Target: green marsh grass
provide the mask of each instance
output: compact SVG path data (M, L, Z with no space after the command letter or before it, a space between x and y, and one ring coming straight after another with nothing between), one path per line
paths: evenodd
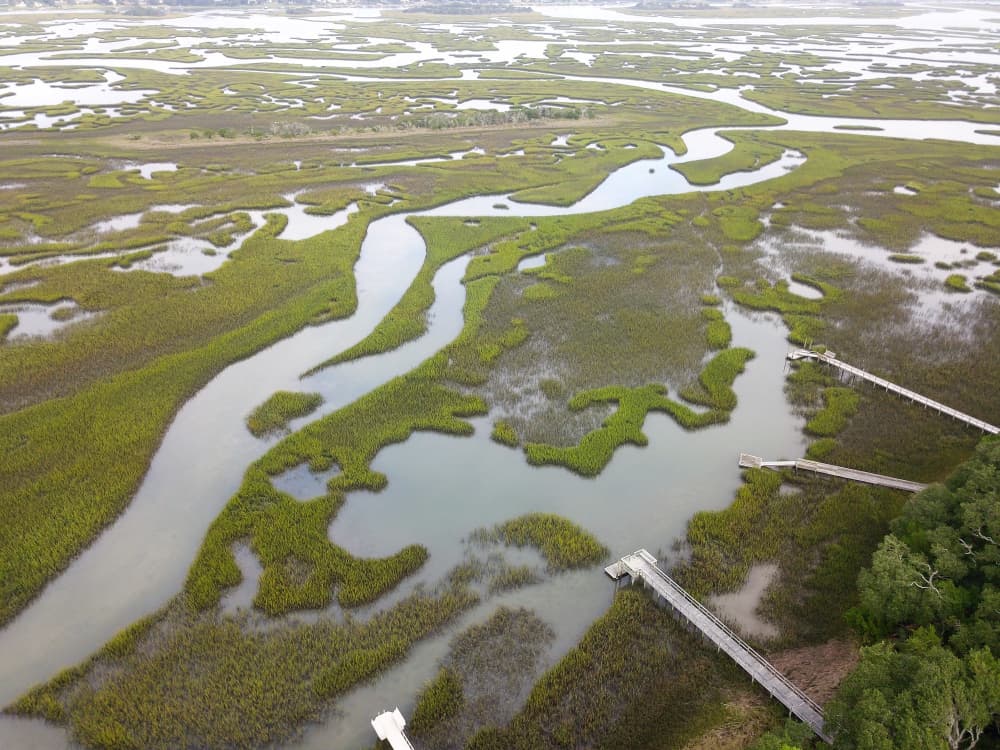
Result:
M256 437L262 437L275 432L286 429L291 420L308 415L317 409L323 402L322 396L317 393L300 393L284 391L279 391L274 394L266 401L255 409L247 418L247 429Z
M950 274L945 280L945 285L948 290L966 293L971 292L972 288L968 286L967 279L963 274Z
M309 425L281 441L248 470L242 486L210 528L204 544L190 572L186 586L194 604L201 609L215 605L225 588L240 581L230 547L237 539L249 537L264 567L255 605L272 614L305 607L312 608L327 605L333 597L333 584L339 582L338 601L347 607L373 600L423 563L428 552L415 544L387 559L371 561L354 559L329 541L326 530L348 491L365 489L377 491L385 486L386 478L368 467L381 447L407 439L415 430L433 430L450 434L471 434L472 426L461 417L485 413L485 405L477 398L465 396L436 384L426 366L415 373L395 379L352 404ZM328 494L304 504L274 489L268 478L306 462L313 471L324 471L336 463L341 469L327 484Z
M617 408L597 429L587 433L576 446L562 447L539 443L525 444L525 454L529 463L536 465L554 464L563 466L584 476L597 476L611 460L616 449L627 442L642 447L649 443L642 429L647 413L654 411L667 413L685 428L692 429L724 421L727 417L724 408L698 413L683 404L666 397L666 386L655 384L630 389L612 386L579 393L569 402L569 409L579 411L594 404L617 403Z
M268 283L251 284L238 263L231 291L251 300L254 288L268 292L257 301L273 308L244 316L235 328L202 343L173 341L170 348L193 346L188 350L170 352L134 370L88 385L73 395L54 399L0 416L0 465L7 480L0 491L0 506L9 510L11 520L0 532L0 623L7 620L30 600L47 580L64 568L75 554L122 510L136 488L168 422L182 403L226 364L245 357L313 320L344 315L353 309L355 301L351 267L358 251L359 235L349 229L333 254L327 246L315 256L319 267L326 268L330 278L303 289L292 284L274 287L275 275L267 272ZM34 356L59 345L32 346L29 354L6 360L21 369L33 363ZM267 251L284 247L267 244L266 235L259 240L264 267L284 264ZM171 309L160 299L159 324L177 331L191 326L171 326ZM103 338L99 328L85 326L83 337ZM87 448L86 453L67 448L67 441ZM234 302L223 295L220 314ZM245 272L256 275L259 265L250 262ZM185 306L180 300L175 313L183 318ZM27 441L33 446L31 452L17 449ZM224 286L221 278L216 278L213 289ZM166 327L160 329L163 343L167 342ZM0 370L4 363L5 348L0 351ZM81 493L88 497L88 503L78 503ZM124 341L136 345L134 337Z
M0 313L0 342L4 341L9 333L18 325L18 318L16 314Z
M412 217L407 220L420 232L427 246L427 256L416 278L400 300L368 337L320 365L316 369L361 357L383 353L419 336L426 331L426 312L433 303L435 297L432 285L433 276L444 263L490 243L504 236L527 230L528 226L525 220L486 217L471 227L464 220L439 217Z
M649 748L680 745L721 718L719 708L724 696L743 687L737 669L682 628L665 609L657 607L649 596L638 590L628 589L618 592L609 611L596 621L573 649L535 683L524 705L508 724L481 728L466 745L471 750L519 750L568 747L614 747Z
M901 253L893 253L888 256L889 260L897 263L908 264L921 264L925 262L925 259L921 256L913 254Z
M475 595L460 587L408 596L391 609L361 623L349 620L339 624L325 619L261 631L245 619L219 618L194 614L181 600L175 603L140 637L134 650L101 655L34 690L10 708L15 714L44 717L66 724L75 740L88 747L171 748L182 746L259 746L291 740L304 722L319 720L343 691L373 678L405 655L416 641L436 631L477 602ZM90 684L87 675L101 674L99 684Z
M558 515L541 513L534 513L521 516L488 529L480 529L470 533L470 540L479 544L499 543L520 547L528 546L535 547L547 562L550 571L559 571L596 564L607 556L608 550L592 535L581 527Z
M555 631L533 612L524 608L513 609L501 606L484 622L471 626L452 639L437 676L423 687L418 695L413 720L407 729L422 745L443 750L464 750L468 738L483 726L504 726L514 717L531 688L531 682L537 675L545 653L555 639Z
M499 420L494 423L491 438L496 442L511 447L516 447L521 443L515 430L507 421Z
M719 310L713 307L706 307L702 309L702 316L707 320L706 335L706 340L710 349L717 350L728 348L731 342L732 336L731 326L725 321L723 313Z
M837 434L844 428L848 419L856 413L861 398L852 388L838 387L829 387L822 390L822 396L825 406L807 422L805 428L806 432L819 437L831 437Z
M716 183L724 176L731 173L757 170L780 159L784 149L774 144L760 141L753 134L742 131L729 131L721 137L734 143L733 149L720 157L672 165L671 169L679 172L693 185L710 185Z
M423 736L443 721L457 714L464 706L464 694L461 680L453 669L442 667L434 678L424 685L418 695L412 718L409 724L409 731L416 736Z
M681 390L681 397L692 403L704 405L717 412L728 412L735 408L737 399L732 385L738 375L744 371L746 362L755 356L753 351L743 347L723 350L710 360L699 375L697 383ZM686 426L682 421L682 426Z

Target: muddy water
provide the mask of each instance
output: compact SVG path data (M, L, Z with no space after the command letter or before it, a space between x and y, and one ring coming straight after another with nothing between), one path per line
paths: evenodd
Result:
M428 547L431 558L407 588L421 581L432 583L461 560L466 548L462 541L474 529L529 512L553 512L574 520L597 535L618 556L643 546L668 558L671 542L683 534L688 519L699 510L727 507L739 482L738 453L763 451L762 455L799 456L804 449L801 420L793 414L783 396L785 341L783 327L771 316L751 318L732 308L725 313L733 327L734 345L752 347L758 354L734 384L740 402L728 424L689 434L664 415L649 415L644 426L650 444L644 448L629 446L619 449L610 465L596 478L586 480L560 467L528 467L521 452L495 444L489 437L490 419L475 420L476 432L470 439L418 433L405 443L383 449L372 466L389 477L388 489L378 494L362 493L351 496L331 526L330 538L357 555L386 555L416 541ZM338 702L338 715L307 733L301 748L365 748L373 741L368 719L383 708L399 706L408 717L417 691L435 673L438 660L447 652L447 641L460 629L487 618L498 605L531 607L557 631L557 639L548 657L555 660L575 644L589 625L610 603L611 587L599 567L554 577L538 585L486 601L444 633L418 646L404 663Z
M757 611L766 590L774 580L779 570L778 565L771 563L765 563L752 566L749 571L744 586L736 592L711 596L709 600L712 607L720 617L736 625L737 629L747 636L753 636L761 638L773 638L779 635L778 629L759 615Z
M276 390L301 390L300 372L363 338L397 301L422 263L424 248L419 235L398 215L372 223L356 268L359 306L352 318L306 329L241 362L228 367L184 405L169 428L139 490L126 512L16 619L0 633L0 659L5 672L0 691L0 704L8 703L31 684L46 678L62 667L75 663L128 623L159 607L176 592L210 522L235 490L246 465L264 451L268 445L253 438L242 423L247 413ZM346 377L336 392L326 394L326 409L345 404L370 388L370 383L357 383L353 389Z
M414 365L449 341L460 330L464 259L444 267L434 281L438 297L427 336L392 353L324 371L303 382L297 375L364 337L408 287L425 252L419 236L399 214L372 224L358 264L359 308L350 319L308 329L222 372L182 408L166 435L139 492L124 515L0 635L0 664L4 664L0 703L7 703L34 683L87 656L117 630L161 605L178 590L208 525L238 485L244 467L268 447L245 432L243 416L276 389L318 390L328 398L319 413L328 413ZM462 538L470 529L531 510L549 510L569 517L595 532L617 555L641 546L666 550L695 510L727 506L739 481L735 456L744 450L781 458L802 452L801 424L782 399L784 334L776 319L752 319L729 309L736 345L748 345L759 353L735 384L741 401L729 424L689 435L660 414L647 419L648 448L624 447L600 478L585 481L558 467L528 468L520 454L488 441L489 420L477 420L477 435L466 440L424 433L380 453L374 467L390 476L385 493L351 497L330 530L333 539L362 554L380 554L417 541L428 546L432 557L414 581L432 581L462 556ZM368 717L385 706L411 707L415 691L432 673L447 644L447 634L420 644L407 661L370 686L355 691L340 703L342 716L309 733L306 747L364 747L372 742ZM625 205L642 196L693 190L669 165L680 161L666 152L661 159L643 160L617 172L569 210L515 203L507 195L474 198L437 209L429 214L527 216L585 212ZM598 570L568 574L492 601L468 614L464 623L486 618L498 602L530 606L558 629L553 659L570 646L609 602L610 592ZM747 101L736 91L703 93L644 81L580 77L584 80L641 87L727 101L744 109L786 117L788 128L829 132L839 126L876 125L884 129L865 135L919 138L927 136L980 143L1000 143L998 137L976 132L981 123L869 120L788 115ZM65 734L41 724L4 718L0 723L0 747L61 747ZM717 190L767 179L801 163L801 156L790 152L758 172L727 176ZM731 147L707 129L689 134L686 161L720 155ZM182 73L184 65L144 60L140 66ZM43 55L7 56L10 64L40 64ZM376 537L387 513L400 521ZM493 209L498 198L508 202L509 211ZM222 55L206 56L207 65L221 64ZM306 232L291 220L288 232Z
M179 588L207 527L238 486L244 467L268 447L248 434L242 422L249 410L279 389L320 391L327 401L310 419L331 412L396 375L406 372L453 338L461 329L464 292L460 282L467 258L443 266L435 280L437 297L426 336L393 352L327 369L301 381L297 375L365 336L407 289L426 252L419 234L405 222L405 215L393 215L371 223L356 269L360 307L352 318L305 330L222 372L182 408L168 431L137 494L125 513L13 622L0 633L0 660L6 672L0 691L0 703L7 703L35 683L87 656L121 628L164 603ZM722 460L712 431L687 437L665 419L650 418L649 433L655 445L666 445L656 437L666 430L687 457L676 470L701 475L696 455L731 465L726 473L707 469L714 481L729 474L722 490L706 486L677 491L661 537L664 544L680 530L694 508L728 503L738 475L732 456ZM589 489L592 498L614 496L599 490L607 480L582 481L560 469L529 469L517 454L494 453L506 462L496 477L524 481L547 477L557 512L567 512L573 496ZM620 172L644 168L641 161L614 174L585 200L568 208L521 206L503 215L568 213L625 205L640 196L622 186ZM763 356L755 368L770 369L777 379L760 390L782 415L781 376L782 334L774 324L748 324L740 339L757 349L754 330L775 340L776 354ZM624 449L606 473L653 497L658 479L629 469L638 458L637 451ZM576 511L566 513L588 524L617 550L634 546L625 532L632 522L606 520L595 498L593 524ZM458 527L442 523L450 535L442 538L424 575L434 577L455 557ZM704 133L690 137L686 159L707 158L730 144ZM438 438L422 436L406 444L419 468L427 468L424 440ZM408 488L411 478L392 469L390 498ZM453 442L456 454L482 445L474 440ZM443 482L443 474L435 471L423 481ZM589 611L595 615L605 603L594 600ZM717 432L734 435L735 421ZM651 195L665 187L647 182ZM798 427L788 423L788 435L798 436ZM584 576L579 584L587 591L592 585ZM499 519L488 513L477 524ZM758 180L771 175L765 169L755 174ZM508 518L518 509L509 507L501 515ZM429 213L448 214L447 206ZM470 519L464 519L462 533L468 530ZM472 456L462 466L476 466ZM588 619L577 619L579 631ZM477 471L465 478L476 482Z

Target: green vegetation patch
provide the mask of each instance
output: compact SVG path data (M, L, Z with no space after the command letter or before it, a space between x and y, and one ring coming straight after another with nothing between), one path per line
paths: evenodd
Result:
M746 362L756 356L752 350L745 348L735 348L722 351L709 361L699 375L697 384L683 389L680 396L692 403L704 405L717 412L728 412L736 407L737 398L732 386L737 376L744 371ZM682 421L682 426L686 426Z
M279 391L274 394L266 401L255 409L247 418L247 428L254 436L259 438L287 428L289 422L294 419L306 416L314 411L324 402L321 395L317 393L300 393L284 391Z
M860 396L852 388L836 387L830 387L823 390L822 395L825 404L824 408L808 421L805 428L808 433L820 437L829 437L837 434L842 430L850 416L856 412L860 401Z
M520 443L515 429L507 422L502 420L497 420L494 424L491 437L495 442L512 447L517 447Z
M100 656L27 694L8 709L17 715L45 717L66 724L77 741L89 747L148 748L259 746L290 740L303 722L318 720L342 691L372 678L406 654L413 643L440 628L477 602L474 594L460 588L409 596L387 612L375 614L368 622L319 620L311 623L290 623L279 629L260 631L245 620L196 615L179 601L140 638L137 650ZM100 680L92 684L88 677L98 675Z
M717 350L729 348L732 338L732 332L731 327L725 320L721 311L713 307L707 307L702 309L702 316L708 321L706 329L706 340L709 348Z
M994 738L1000 709L1000 630L998 574L1000 521L997 511L997 495L1000 490L1000 440L989 436L981 442L972 458L959 467L943 484L933 485L911 499L858 578L861 601L850 617L864 636L886 638L862 651L861 663L843 683L828 710L842 748L866 747L868 737L878 736L882 747L891 748L944 746L956 738ZM894 709L876 721L876 714L886 705Z
M524 750L539 748L600 747L614 748L679 747L696 732L723 718L719 707L726 696L746 682L726 659L707 648L641 591L628 589L618 592L610 610L591 626L580 642L562 660L544 674L531 691L524 706L507 726L488 726L479 730L466 745L471 750Z
M961 274L949 274L945 280L945 285L948 290L966 293L973 291L968 285L966 277Z
M470 627L452 639L449 650L436 677L421 690L408 731L425 746L449 750L463 750L469 737L481 726L503 726L511 720L524 701L538 672L542 657L555 638L553 629L529 609L500 607L484 622Z
M608 550L591 534L579 526L555 514L533 513L527 514L495 526L491 529L480 529L470 533L470 540L480 544L497 543L521 547L528 546L535 547L545 559L551 572L587 566L597 563L607 556Z
M587 433L576 446L562 447L530 442L524 447L528 462L534 465L554 464L564 466L584 476L597 476L610 461L616 449L627 442L642 447L649 443L641 428L649 411L666 412L685 428L692 429L726 420L726 414L718 410L699 413L680 403L666 397L667 390L665 386L655 384L636 388L628 388L612 386L579 393L569 403L571 410L582 410L594 404L613 402L619 406L597 429Z
M776 625L787 640L816 642L844 634L848 625L844 619L830 616L831 612L844 613L859 600L854 577L873 551L904 500L904 494L849 482L832 491L818 480L797 477L797 492L780 492L783 476L770 470L747 470L732 505L721 511L696 513L689 522L686 540L691 549L690 561L675 572L675 577L694 595L735 591L742 586L752 565L769 561L777 562L781 575L769 589L761 607L766 618Z
M16 314L0 313L0 342L4 341L9 333L18 325L18 318Z
M758 140L753 134L741 131L728 131L722 137L734 143L733 149L719 157L674 164L670 168L682 174L693 185L711 185L720 181L725 175L733 173L755 171L780 159L784 150L781 146Z
M443 721L454 716L463 708L465 701L461 679L452 668L442 667L434 678L423 686L419 692L408 731L416 736L424 736Z
M387 559L371 561L356 560L328 541L327 528L348 491L363 489L378 490L386 485L386 478L368 467L381 447L407 439L415 430L434 430L450 434L471 434L472 426L459 417L485 413L481 400L461 395L434 383L424 371L396 379L286 438L248 469L242 486L207 532L206 540L189 574L186 587L196 607L203 609L217 602L224 588L239 583L240 575L230 547L239 539L249 537L264 567L255 604L272 615L298 608L324 606L331 601L333 584L339 581L338 602L348 607L373 600L423 563L428 553L416 544ZM323 471L336 464L342 470L328 482L328 495L303 503L275 490L268 477L305 463L314 471Z
M312 262L326 269L327 278L311 285L300 276L285 277L283 269L308 263L284 264L279 260L286 246L261 230L231 272L218 272L208 293L218 306L212 312L225 315L227 329L203 342L199 334L189 341L182 336L170 346L192 348L166 354L133 370L86 385L73 395L49 400L0 417L0 468L6 480L0 488L0 503L10 520L0 530L0 622L10 618L102 528L122 510L136 488L168 422L181 404L229 362L247 357L273 341L290 334L309 321L344 315L355 308L354 283L349 271L356 258L364 223L350 225L334 244L315 243L310 247L322 250L322 258L313 255ZM155 298L158 304L146 312L158 318L155 341L168 332L189 331L204 312L194 313L204 292L192 293L190 282L169 278L177 296ZM45 356L57 348L56 361L70 350L62 342L29 347L0 363L16 370L37 363L41 368L38 378L62 377ZM103 274L115 281L130 274L108 273L100 262L56 267L51 274ZM101 326L81 326L80 338L104 342L113 312L101 316ZM248 302L270 304L271 310L244 309L234 329L231 310ZM89 359L100 368L111 351L99 345L87 351ZM153 288L160 285L159 274L142 274L141 280ZM109 347L134 347L138 341L129 335ZM123 311L117 324L131 319L131 311ZM78 372L86 378L90 367L83 364ZM29 452L18 448L27 441L33 446ZM191 313L191 321L177 322L185 313ZM69 445L88 447L83 453ZM75 362L76 351L65 362ZM82 494L90 500L80 504Z
M469 252L486 246L504 236L528 230L527 220L488 217L480 219L473 225L462 219L439 217L411 217L406 220L419 231L427 246L427 255L415 279L399 301L373 331L366 338L318 366L313 371L348 360L386 352L420 336L426 331L426 314L435 299L432 283L434 275L443 264Z

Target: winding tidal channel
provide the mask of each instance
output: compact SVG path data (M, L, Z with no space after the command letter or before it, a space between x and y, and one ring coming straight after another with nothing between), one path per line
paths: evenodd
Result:
M722 155L733 146L712 128L686 133L687 154L638 161L612 173L596 190L566 209L514 202L507 196L482 196L461 200L426 211L389 215L370 224L355 267L359 306L350 318L308 328L222 371L180 410L166 433L137 494L121 517L0 634L0 705L6 705L35 684L86 658L119 630L160 607L178 592L208 527L239 486L245 467L274 444L251 437L243 423L247 413L277 390L320 391L326 402L309 420L338 409L420 363L456 337L462 326L464 257L444 265L434 278L435 298L426 335L394 351L332 367L305 378L301 374L365 337L404 294L421 266L426 250L421 236L405 221L410 215L539 217L617 209L645 196L729 189L772 179L804 163L795 151L756 171L730 174L713 186L693 186L669 165ZM797 456L805 448L801 422L783 398L785 331L774 315L748 316L732 306L724 312L733 329L733 345L751 347L757 354L734 384L740 402L729 423L689 434L661 414L647 418L648 448L622 447L600 477L585 480L559 467L528 467L522 454L489 441L489 418L475 419L476 434L468 439L419 432L406 442L383 449L372 466L390 478L386 491L352 494L330 528L331 538L356 555L386 555L412 542L426 545L431 559L391 597L402 596L420 582L434 582L465 555L463 539L471 530L531 511L555 512L583 525L618 555L642 546L665 551L695 511L728 506L740 481L736 458L742 449L769 456ZM332 719L307 731L302 747L362 747L371 744L369 716L382 707L409 707L419 686L431 677L455 630L487 617L498 604L530 606L558 632L552 660L563 654L610 603L610 590L600 570L592 569L552 577L539 584L491 599L465 615L456 627L417 646L405 662L344 697ZM862 121L883 129L866 135L915 138L929 134L969 142L1000 143L998 137L977 133L972 123L948 122ZM0 718L0 748L63 747L70 742L63 731L37 722ZM832 131L849 119L789 116L745 101L734 92L734 105L787 118L784 128ZM708 94L615 78L606 81L703 97Z

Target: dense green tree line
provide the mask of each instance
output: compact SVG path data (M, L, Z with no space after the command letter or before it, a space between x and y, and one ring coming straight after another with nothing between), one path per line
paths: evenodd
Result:
M847 616L872 645L862 649L861 661L826 709L827 726L838 750L963 750L1000 744L1000 607L1000 439L986 438L974 454L945 481L918 494L906 506L858 579L859 603Z

